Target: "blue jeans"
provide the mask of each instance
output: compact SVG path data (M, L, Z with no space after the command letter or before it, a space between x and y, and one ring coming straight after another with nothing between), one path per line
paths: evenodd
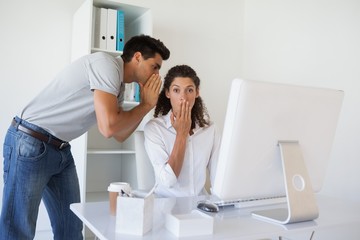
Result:
M42 198L46 207L50 220L55 240L74 240L83 239L82 234L82 223L70 209L70 203L80 202L80 196L79 185L74 161L69 146L60 150L49 144L17 130L17 126L10 126L5 138L3 153L4 161L4 186L3 193L2 210L0 218L0 240L25 240L34 238L40 201ZM16 117L16 122L33 130L44 134L49 135L45 130Z

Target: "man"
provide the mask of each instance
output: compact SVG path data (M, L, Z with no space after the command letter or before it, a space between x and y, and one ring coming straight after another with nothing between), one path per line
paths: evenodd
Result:
M39 202L43 199L50 218L55 240L69 239L73 240L82 239L82 222L69 210L69 204L80 201L79 185L74 162L68 142L78 137L88 130L91 126L97 123L100 133L107 138L113 137L120 142L125 140L136 128L147 113L156 105L161 84L159 73L163 60L167 60L171 54L162 42L148 36L143 35L133 37L125 45L122 57L115 58L105 53L96 53L85 56L75 61L61 71L49 85L14 117L7 133L4 144L4 184L2 208L0 219L0 240L34 239ZM139 82L141 99L139 105L129 111L124 111L121 107L124 97L124 83Z

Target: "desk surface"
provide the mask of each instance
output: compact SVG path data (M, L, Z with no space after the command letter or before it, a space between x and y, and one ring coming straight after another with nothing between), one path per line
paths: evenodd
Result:
M319 217L313 221L304 222L293 224L281 225L265 222L251 217L251 211L259 209L279 207L280 206L273 206L239 209L231 208L223 209L217 213L209 215L214 217L214 230L213 235L208 235L185 238L198 240L213 239L263 239L267 238L278 239L279 236L291 239L309 239L313 231L315 231L313 239L360 239L360 208L359 204L350 203L345 201L324 196L318 195L317 199L319 210ZM182 214L187 213L196 208L196 204L199 198L182 198L162 199L155 199L153 225L153 230L141 237L116 233L115 228L116 217L109 215L109 202L77 203L71 205L71 209L98 238L102 240L133 239L179 239L174 235L165 229L165 215L170 212L174 214Z

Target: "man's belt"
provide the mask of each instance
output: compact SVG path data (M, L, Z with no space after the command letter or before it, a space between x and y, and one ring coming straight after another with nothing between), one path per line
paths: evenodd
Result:
M37 139L52 145L61 150L62 149L68 146L70 144L67 142L63 141L52 138L44 134L33 130L28 128L20 123L17 128L18 130L23 132ZM17 125L17 124L14 118L12 121L12 126L16 127Z

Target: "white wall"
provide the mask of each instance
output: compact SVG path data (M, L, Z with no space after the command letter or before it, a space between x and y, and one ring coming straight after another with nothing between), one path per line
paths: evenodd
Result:
M345 90L345 97L336 136L327 176L323 190L326 193L360 202L360 150L359 146L360 140L360 43L360 0L304 0L300 1L292 0L250 0L245 3L243 73L244 78L326 87Z
M177 64L187 64L194 68L201 80L200 93L208 109L211 118L218 126L221 131L223 127L223 117L226 111L227 97L229 92L231 80L235 77L241 75L243 36L242 32L243 22L243 7L244 1L232 0L220 1L210 0L195 1L191 0L171 1L162 0L164 1L153 0L150 6L156 5L156 8L152 6L154 19L154 34L164 40L169 46L171 50L171 58L165 67L166 69Z
M360 72L359 67L360 43L360 2L356 0L306 0L302 1L286 0L227 0L226 4L219 0L125 0L146 5L153 10L154 36L160 38L171 50L171 59L163 64L162 74L175 64L188 64L194 67L203 82L201 92L212 118L221 130L223 123L230 83L233 78L237 77L339 88L345 90L346 96L324 191L333 195L350 199L360 202L360 178L357 173L360 168L360 149L356 144L360 143L359 110L360 95L356 92L360 89ZM11 119L18 110L50 81L56 72L70 61L71 18L74 10L83 0L58 0L10 1L0 0L0 77L2 85L0 89L1 110L0 127L0 139L3 139Z

